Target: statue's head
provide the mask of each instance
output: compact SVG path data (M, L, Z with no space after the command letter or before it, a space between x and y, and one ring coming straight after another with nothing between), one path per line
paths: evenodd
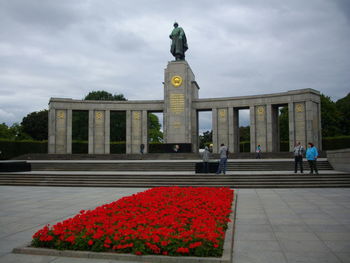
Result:
M178 23L176 21L174 24L175 29L177 26L178 28Z

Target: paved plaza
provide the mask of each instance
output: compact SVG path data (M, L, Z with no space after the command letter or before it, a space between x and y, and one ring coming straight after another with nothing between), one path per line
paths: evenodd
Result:
M335 262L350 262L350 188L326 188L320 189L238 189L238 199L233 262L240 263L257 262L261 263L306 262L310 263ZM44 187L24 187L0 186L0 263L18 262L43 263L50 262L55 263L96 262L123 262L121 261L82 259L57 257L11 254L12 249L23 245L29 242L34 232L46 224L52 224L74 215L82 209L91 209L95 207L118 199L124 196L145 190L144 188L98 188Z

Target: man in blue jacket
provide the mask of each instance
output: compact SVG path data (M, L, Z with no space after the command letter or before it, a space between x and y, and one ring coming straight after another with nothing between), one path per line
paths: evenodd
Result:
M314 169L315 171L315 173L318 174L317 164L316 163L318 155L318 153L317 148L312 144L314 143L309 142L308 144L308 148L306 152L306 158L308 161L310 168L310 174L313 174Z

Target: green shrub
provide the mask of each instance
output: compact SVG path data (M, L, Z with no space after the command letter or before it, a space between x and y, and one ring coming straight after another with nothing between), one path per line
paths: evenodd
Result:
M88 142L86 141L73 141L72 144L72 153L75 154L87 154L88 152ZM126 152L126 143L123 141L119 141L121 142L111 142L110 145L110 153L113 154L125 154Z
M322 146L323 150L332 150L341 149L350 148L350 136L337 136L335 137L324 137L322 140Z
M75 154L87 154L88 152L88 143L87 141L83 141L75 140L73 141L72 142L72 153Z
M25 140L18 141L12 140L0 139L0 149L1 153L0 155L0 159L11 159L17 156L24 155L22 154L37 153L47 153L48 151L48 146L47 141L43 141Z
M126 152L126 142L124 141L118 141L116 142L111 142L110 145L110 153L113 154L125 154Z

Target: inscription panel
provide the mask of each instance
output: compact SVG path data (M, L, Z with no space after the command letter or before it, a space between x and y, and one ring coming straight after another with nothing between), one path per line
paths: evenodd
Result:
M170 108L172 113L178 114L184 112L185 101L184 98L184 94L170 94Z

